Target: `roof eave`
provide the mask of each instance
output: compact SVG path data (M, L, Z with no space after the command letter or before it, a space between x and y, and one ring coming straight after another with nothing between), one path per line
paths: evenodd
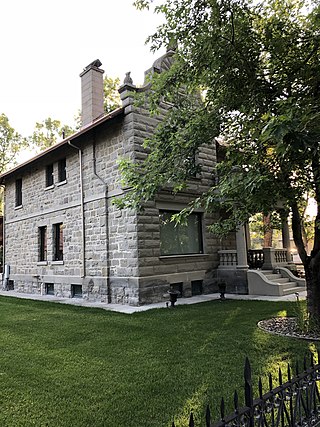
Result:
M4 185L5 179L14 174L20 170L44 157L50 153L55 151L65 145L89 131L105 122L114 118L124 113L124 109L125 108L121 107L97 119L77 132L71 135L60 142L48 148L37 155L28 160L5 172L0 175L0 185Z

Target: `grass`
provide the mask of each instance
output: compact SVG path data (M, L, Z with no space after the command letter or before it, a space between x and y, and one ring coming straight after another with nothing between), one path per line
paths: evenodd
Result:
M178 306L173 310L164 308L128 315L93 309L5 297L0 297L0 423L2 427L36 426L76 427L169 427L174 417L177 426L184 426L190 410L194 409L197 427L206 406L209 402L216 416L220 398L224 394L229 410L235 388L241 392L243 381L243 367L245 356L249 356L256 384L258 375L265 375L270 371L277 372L279 365L285 367L288 362L301 361L312 345L306 341L275 336L259 330L256 325L258 321L282 313L294 314L294 304L251 301L216 301L188 306Z

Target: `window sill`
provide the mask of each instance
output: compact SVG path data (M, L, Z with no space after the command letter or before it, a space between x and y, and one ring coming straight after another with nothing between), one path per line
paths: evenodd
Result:
M64 263L64 261L62 260L60 261L52 261L51 264L54 265L63 265Z
M48 261L38 261L37 264L39 266L41 266L48 265Z
M18 205L17 207L16 205L14 209L17 210L24 208L23 207L23 205Z
M57 187L63 185L67 183L67 180L63 180L65 181L61 181L56 184Z
M194 254L190 254L172 255L163 255L159 256L159 259L162 260L166 260L186 258L199 257L207 257L210 255L208 254L201 253L198 253Z
M50 186L45 187L45 191L49 190L54 189L55 186L54 185L50 185Z

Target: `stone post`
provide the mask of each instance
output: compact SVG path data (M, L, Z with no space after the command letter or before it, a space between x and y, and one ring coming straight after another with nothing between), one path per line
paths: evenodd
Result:
M240 225L236 232L236 236L237 258L237 264L236 268L242 270L247 270L249 266L248 267L247 257L246 236L245 225Z
M271 247L266 247L268 248L263 248L264 260L263 267L262 265L262 270L273 270L276 264L275 257L275 249Z
M290 264L292 262L291 255L291 249L290 238L289 227L287 217L282 217L282 242L284 250L286 247L287 251L287 260Z

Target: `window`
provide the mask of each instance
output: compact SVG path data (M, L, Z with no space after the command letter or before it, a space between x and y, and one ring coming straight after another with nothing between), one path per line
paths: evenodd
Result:
M58 162L58 181L61 182L66 181L66 159L64 158Z
M39 240L39 261L47 261L47 227L45 226L41 227L40 226L38 230Z
M82 298L82 285L71 284L71 297L74 298Z
M62 261L63 259L63 223L53 224L53 261Z
M160 223L160 251L161 255L172 255L195 254L203 253L202 232L201 213L191 213L187 219L185 224L176 224L175 222L171 222L172 215L179 213L176 211L168 211L163 210L159 211Z
M54 182L54 175L53 168L53 164L50 164L46 166L46 187L50 187L53 186Z
M192 296L199 295L201 295L203 292L203 281L201 280L193 280L195 281L191 281L191 290Z
M16 180L15 193L15 207L22 206L22 180L21 178Z
M48 295L54 295L54 284L52 283L45 283L45 294Z

